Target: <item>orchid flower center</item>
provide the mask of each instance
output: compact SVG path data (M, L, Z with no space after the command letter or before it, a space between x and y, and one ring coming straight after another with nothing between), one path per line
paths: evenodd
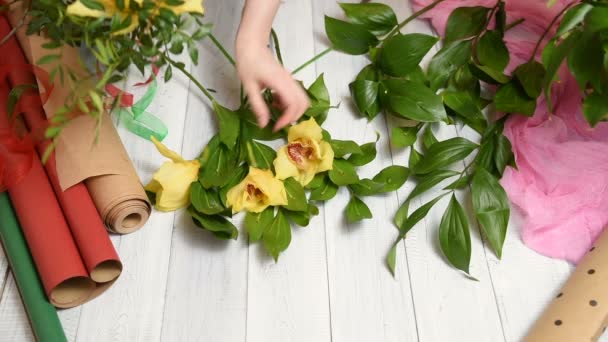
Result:
M251 200L263 201L266 196L262 191L253 184L247 184L246 190L248 195L248 199Z
M304 167L307 162L316 158L315 153L314 147L307 143L299 140L288 144L287 151L290 158L298 167Z

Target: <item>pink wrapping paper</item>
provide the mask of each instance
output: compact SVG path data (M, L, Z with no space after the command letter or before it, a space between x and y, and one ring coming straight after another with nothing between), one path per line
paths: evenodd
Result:
M512 143L518 170L508 168L501 181L512 203L521 209L524 219L521 235L525 244L541 254L576 262L582 257L608 223L608 138L608 124L602 123L591 129L582 116L581 95L575 80L564 65L559 73L561 81L553 87L554 114L549 116L544 99L540 99L534 117L528 118L514 114L506 121L504 133ZM524 18L524 22L506 33L504 38L512 57L506 72L511 72L516 66L528 60L539 37L554 17L569 1L559 0L549 8L544 0L510 0L506 2L507 23ZM467 6L481 6L492 7L496 0L447 0L422 16L428 18L439 33L444 34L447 20L453 8ZM415 10L430 4L432 0L412 0Z

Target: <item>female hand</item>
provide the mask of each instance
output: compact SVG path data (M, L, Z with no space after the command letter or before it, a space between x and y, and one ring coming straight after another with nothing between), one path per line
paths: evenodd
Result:
M274 130L278 130L297 120L308 108L310 104L306 92L293 78L291 74L278 63L266 45L269 37L272 21L279 5L279 0L247 0L245 6L241 23L236 41L236 50L237 70L252 109L256 116L260 126L265 127L270 119L270 112L261 94L264 89L272 89L275 101L274 105L284 112L275 125Z

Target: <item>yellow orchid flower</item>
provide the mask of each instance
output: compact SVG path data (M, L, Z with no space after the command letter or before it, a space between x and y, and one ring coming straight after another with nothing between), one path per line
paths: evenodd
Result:
M314 118L312 118L290 127L288 134L288 145L281 147L277 152L277 156L273 163L274 165L277 178L282 180L292 177L304 186L308 184L313 179L316 174L324 171L331 170L333 166L334 152L329 143L323 140L321 127L316 122Z
M132 32L139 24L138 18L137 14L130 11L129 6L130 0L125 0L123 9L118 8L115 0L97 0L104 8L104 10L98 10L89 8L79 0L76 0L75 2L67 6L67 14L83 17L102 18L111 18L115 15L117 15L123 20L127 17L131 16L131 22L129 26L113 33L113 35L117 35L126 34ZM144 0L132 0L141 5Z
M198 180L198 173L200 168L200 164L198 160L185 160L177 153L168 149L168 148L153 137L152 141L161 155L162 155L172 160L164 163L154 175L152 181L145 186L145 189L156 194L156 208L161 211L173 211L189 205L190 201L190 184Z
M232 208L233 214L242 210L257 213L262 212L269 206L287 205L288 201L286 191L283 182L276 179L270 170L263 170L252 167L250 167L248 175L238 184L229 190L227 194L227 206Z
M160 4L161 7L169 9L175 14L179 16L184 13L193 13L202 14L204 13L203 2L202 0L183 0L184 2L179 5L170 5L164 2Z

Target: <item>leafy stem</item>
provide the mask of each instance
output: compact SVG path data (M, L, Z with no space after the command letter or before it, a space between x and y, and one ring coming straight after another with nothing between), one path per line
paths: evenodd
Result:
M217 39L213 34L209 34L209 37L217 48L219 49L229 62L231 65L236 66L236 63L234 59L227 51L224 47Z
M300 66L295 69L292 73L292 75L294 75L309 65L313 63L324 56L325 55L334 50L331 46L304 63Z
M553 26L558 20L569 8L573 6L577 2L572 2L563 8L552 20L546 28L538 40L532 53L530 57L529 62L533 61L539 48L541 44L544 40L547 35L550 31Z
M392 37L396 34L406 25L421 15L429 11L439 4L446 0L435 0L434 2L414 13L396 26L393 30L389 32L385 38L382 40L386 40Z
M185 71L184 65L176 62L166 55L165 54L165 59L173 66L179 70L191 80L203 93L211 102L215 101L214 97L211 94L191 73L186 70Z

